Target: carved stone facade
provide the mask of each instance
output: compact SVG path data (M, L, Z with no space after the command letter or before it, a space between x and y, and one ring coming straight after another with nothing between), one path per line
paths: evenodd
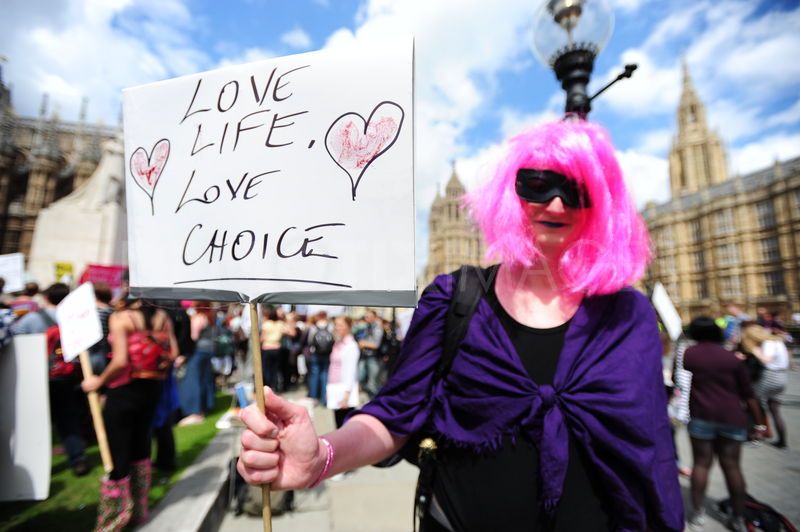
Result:
M4 84L0 72L0 254L23 252L26 256L30 253L37 216L42 209L70 193L90 178L100 160L102 143L119 135L119 129L98 125L85 124L87 103L84 99L79 122L61 121L57 112L53 112L48 119L48 97L44 95L38 118L18 117L11 106L11 90Z
M420 290L428 285L437 275L450 272L457 269L464 264L482 264L485 247L480 232L471 221L466 210L461 207L461 198L466 191L453 168L443 196L437 191L429 217L429 244L428 263L425 268L420 284Z
M772 167L743 176L728 178L724 151L718 136L707 128L704 106L697 96L685 66L683 90L678 111L678 131L669 156L672 200L662 205L648 204L643 213L653 240L655 259L648 271L646 281L651 287L657 280L663 283L685 322L699 314L718 315L729 302L738 305L751 315L755 315L756 307L763 306L786 317L788 313L800 311L800 158L775 163Z

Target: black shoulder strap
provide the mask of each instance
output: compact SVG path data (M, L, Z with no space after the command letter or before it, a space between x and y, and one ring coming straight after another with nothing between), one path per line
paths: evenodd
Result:
M464 265L455 274L457 279L455 288L446 317L443 354L434 376L436 382L448 374L459 347L465 336L470 322L480 300L487 291L498 269L498 265L494 265L486 269Z

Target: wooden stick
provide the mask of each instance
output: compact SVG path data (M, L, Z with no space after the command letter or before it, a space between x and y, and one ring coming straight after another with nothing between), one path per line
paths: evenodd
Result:
M113 463L108 443L99 397L96 391L88 392L88 399L92 418L104 469L106 473L110 473L113 469ZM87 351L82 351L79 356L82 369L84 376L94 375L92 369L90 359Z
M261 349L261 344L259 332L259 322L256 302L250 302L250 309L251 335L250 341L254 368L255 392L257 406L261 412L265 414L265 404L263 371ZM270 486L265 483L262 487L262 513L264 532L272 532L270 492Z

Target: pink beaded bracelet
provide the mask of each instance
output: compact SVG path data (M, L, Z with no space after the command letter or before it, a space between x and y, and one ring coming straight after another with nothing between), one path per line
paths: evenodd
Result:
M325 444L327 451L327 455L325 464L323 469L320 473L317 479L310 485L308 489L314 488L320 484L326 475L329 471L333 463L335 452L333 445L324 437L320 437L319 440Z

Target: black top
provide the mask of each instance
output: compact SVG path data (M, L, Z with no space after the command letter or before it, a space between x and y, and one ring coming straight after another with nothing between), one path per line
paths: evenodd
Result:
M455 531L537 531L541 530L570 531L597 531L610 529L608 514L604 510L599 495L603 490L591 472L591 464L584 457L570 435L569 444L569 460L562 497L552 523L545 522L538 500L538 450L533 443L522 437L515 442L507 439L498 451L482 456L477 456L466 451L450 450L439 454L434 484L434 494ZM486 296L505 329L531 379L538 384L552 384L568 323L549 329L535 329L518 323L500 306L492 286Z

